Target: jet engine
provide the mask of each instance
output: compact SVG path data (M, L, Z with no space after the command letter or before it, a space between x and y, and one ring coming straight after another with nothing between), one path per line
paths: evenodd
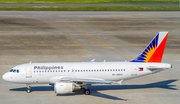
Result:
M81 88L81 87L77 85L74 83L68 83L60 82L56 82L54 86L54 89L55 93L60 94L64 94L69 93L73 91Z

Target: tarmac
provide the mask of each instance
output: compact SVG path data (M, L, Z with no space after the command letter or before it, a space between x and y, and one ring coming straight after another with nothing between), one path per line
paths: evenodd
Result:
M97 62L106 60L107 61L129 61L131 60L127 57L136 58L159 31L169 31L169 34L162 62L172 64L174 68L158 73L123 81L123 85L94 85L88 86L92 93L89 95L84 95L81 90L73 92L69 94L61 95L56 96L52 86L48 85L32 85L32 93L26 93L26 85L23 84L9 83L0 78L0 102L3 104L30 104L35 103L52 104L57 103L70 104L68 103L79 104L97 104L101 103L106 104L112 103L115 104L119 103L124 104L179 104L180 102L180 44L180 15L179 11L0 11L0 76L9 71L13 67L19 64L34 62L83 62L95 59Z

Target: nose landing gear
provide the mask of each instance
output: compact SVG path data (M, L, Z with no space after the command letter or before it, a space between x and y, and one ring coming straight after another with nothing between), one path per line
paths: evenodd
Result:
M31 93L31 85L30 84L26 84L27 86L27 90L26 91L27 93Z

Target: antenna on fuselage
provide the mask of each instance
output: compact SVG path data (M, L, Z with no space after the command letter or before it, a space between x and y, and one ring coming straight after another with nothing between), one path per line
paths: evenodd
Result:
M106 60L102 61L105 62L106 62Z
M28 62L31 64L32 61Z
M94 62L95 60L96 59L92 59L91 62Z

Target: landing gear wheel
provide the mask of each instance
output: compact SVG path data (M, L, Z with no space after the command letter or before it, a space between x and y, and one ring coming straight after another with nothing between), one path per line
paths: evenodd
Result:
M84 89L84 93L85 95L89 95L90 94L90 90L88 89Z
M29 89L27 89L26 92L29 93L32 91Z
M26 84L27 86L27 90L26 91L27 93L31 93L31 84Z

